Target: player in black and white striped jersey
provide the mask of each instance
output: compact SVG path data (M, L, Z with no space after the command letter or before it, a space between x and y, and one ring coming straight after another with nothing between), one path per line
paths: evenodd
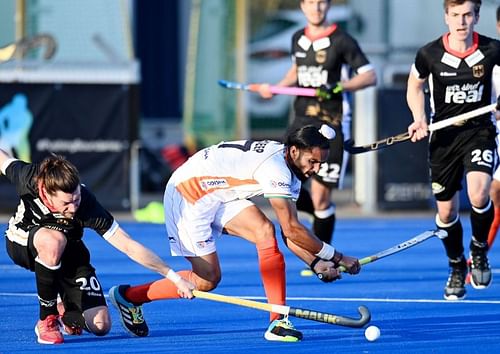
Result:
M436 224L439 228L447 231L449 236L443 241L450 268L450 275L445 287L444 296L446 300L459 300L464 298L466 293L465 286L467 266L464 254L463 231L459 216L459 199L462 177L466 176L468 196L472 206L471 215L472 237L469 248L472 260L470 268L471 274L471 283L475 289L483 289L489 286L492 278L487 256L488 246L487 242L488 232L493 219L493 207L488 194L496 160L496 128L493 123L492 115L488 113L481 117L434 132L430 137L429 150L432 190L437 202ZM494 65L500 65L500 42L481 35L474 31L474 26L478 23L481 0L444 0L445 19L450 32L424 46L418 51L408 80L407 99L414 121L407 129L412 141L420 140L428 136L428 125L424 105L424 83L429 80L432 120L436 122L458 114L489 105L491 101L492 81L491 77Z
M94 196L80 181L78 172L75 166L61 156L54 155L46 158L40 163L28 163L12 157L0 149L0 171L15 187L20 199L16 213L12 216L5 234L7 252L14 263L35 273L40 311L40 318L35 328L39 344L59 344L64 342L60 326L69 334L82 334L82 329L99 336L107 334L112 326L102 287L90 262L90 253L82 240L84 228L94 229L103 239L138 263L165 276L169 279L179 279L175 283L182 297L191 298L194 285L181 278L153 252L132 239L119 225L111 214L101 206ZM62 305L57 304L58 293L62 300ZM141 314L136 312L137 321L141 321Z

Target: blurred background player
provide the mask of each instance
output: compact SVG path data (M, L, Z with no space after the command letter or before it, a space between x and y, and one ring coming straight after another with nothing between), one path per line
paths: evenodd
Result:
M334 131L325 124L319 129L309 124L288 135L285 144L270 140L258 141L247 140L224 142L206 148L198 152L174 172L166 187L164 201L166 225L172 256L184 256L192 264L192 270L180 271L180 275L194 284L197 290L208 291L215 289L221 279L221 270L214 240L223 232L241 237L256 245L260 272L268 303L284 305L286 297L285 262L277 243L274 225L255 204L247 199L261 194L267 198L283 231L284 241L288 248L308 265L323 281L330 282L341 277L336 267L344 264L351 274L357 274L360 269L358 259L344 255L328 244L321 241L298 221L295 201L299 194L301 183L318 172L321 164L327 157L331 139L335 136ZM129 309L134 312L141 312L141 304L155 300L178 298L177 290L170 281L163 279L150 283L131 287L123 285L113 287L110 291L110 296L119 309ZM271 313L269 329L264 333L267 340L278 341L299 341L303 336L288 320L275 313ZM147 327L145 322L129 327L129 331ZM126 317L128 313L121 310L122 317Z
M349 93L376 84L376 73L356 41L339 27L328 22L327 15L331 4L331 0L300 0L300 7L307 20L307 26L292 36L292 65L283 79L277 83L278 86L321 87L329 87L333 93L331 100L323 100L313 97L296 97L294 104L294 120L288 130L292 131L304 125L313 124L319 125L326 123L336 130L337 138L331 141L329 158L321 167L317 175L311 180L310 193L303 188L296 207L313 215L313 231L324 242L331 243L336 219L336 208L331 199L331 189L340 187L347 162L347 155L343 151L344 131L350 132L350 121L346 123L348 129L343 129L343 113L350 118ZM262 84L259 93L264 99L273 97L268 84ZM311 270L303 270L301 275L312 275ZM348 70L353 70L356 75L349 77Z
M488 113L459 125L440 130L431 134L429 145L429 156L432 188L437 204L436 224L439 229L447 230L449 236L443 241L450 268L450 274L444 290L444 298L448 300L459 300L464 298L466 294L465 286L467 270L467 263L464 256L463 231L459 215L459 197L463 175L466 176L468 198L472 207L470 215L472 234L469 248L471 259L469 270L471 274L470 280L474 288L483 289L489 286L492 277L487 255L488 247L488 234L494 215L494 209L489 196L491 180L496 161L496 129L492 119L492 114ZM407 99L414 121L407 129L413 141L421 140L428 135L428 126L424 103L424 84L428 79L431 95L432 121L436 122L490 104L492 100L492 75L493 67L500 64L500 42L474 32L474 28L479 19L481 0L444 0L445 19L449 32L419 49L409 76L407 90Z
M79 174L75 166L61 156L51 155L38 164L27 163L12 157L0 148L0 170L15 187L21 199L17 211L11 218L5 234L7 252L15 264L34 272L39 303L40 318L34 329L40 344L59 344L64 342L61 327L69 334L78 335L84 330L99 336L107 335L111 327L111 320L102 287L90 262L90 253L82 240L84 228L91 228L112 245L138 263L167 277L175 280L175 285L182 297L191 298L193 285L181 278L154 253L132 239L118 224L110 213L101 206L94 196L80 181ZM57 303L58 293L62 299L62 303Z
M494 173L492 182L491 184L490 197L493 203L495 212L494 213L494 219L489 232L488 237L488 243L489 247L491 247L495 239L498 232L498 228L500 227L500 168L497 168ZM495 99L500 95L500 67L495 65L493 72L492 81L493 79L493 91L492 98ZM496 12L496 26L498 34L500 35L500 6L498 6ZM500 111L496 112L497 127L497 131L500 131ZM500 156L500 144L498 144L497 149L498 156Z

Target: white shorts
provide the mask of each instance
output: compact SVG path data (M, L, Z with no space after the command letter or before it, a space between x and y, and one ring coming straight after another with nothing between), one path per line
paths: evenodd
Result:
M250 200L237 200L229 202L224 202L205 197L192 204L185 200L175 187L173 183L168 183L165 191L164 198L165 222L172 256L178 256L191 257L207 255L216 252L215 239L221 235L225 224L247 207L254 205Z

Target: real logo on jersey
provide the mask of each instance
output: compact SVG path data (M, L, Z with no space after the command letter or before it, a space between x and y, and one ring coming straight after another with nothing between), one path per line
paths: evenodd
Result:
M219 179L205 179L200 181L200 185L202 190L206 191L212 189L224 188L228 188L230 186L229 185L226 179L221 178Z
M482 96L484 87L481 83L482 82L478 82L474 84L467 83L462 85L451 85L446 87L445 98L445 103L453 103L458 104L478 102L481 101Z
M483 77L485 72L484 69L484 65L480 64L481 65L476 65L472 67L473 76L477 78L479 78Z

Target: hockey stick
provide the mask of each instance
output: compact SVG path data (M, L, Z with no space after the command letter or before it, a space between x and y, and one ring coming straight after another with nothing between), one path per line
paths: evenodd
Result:
M370 256L359 259L359 262L362 266L375 261L400 252L423 242L428 239L435 236L442 240L448 236L447 231L436 229L438 230L432 230L426 231L408 240L387 249ZM347 269L341 265L338 269L344 273Z
M270 85L269 88L271 93L276 94L281 94L285 95L298 96L317 97L325 99L331 99L332 94L336 93L334 88L330 91L322 88L313 88L291 87ZM243 90L253 92L258 92L261 84L246 84L234 82L223 80L218 80L219 85L225 88L232 89Z
M287 316L291 316L304 319L352 328L360 328L367 324L371 319L371 315L367 307L363 306L359 306L358 311L360 315L359 319L310 310L290 307L283 305L278 305L243 299L235 297L228 296L201 291L193 290L193 294L198 298L220 302L246 307L276 313Z
M344 142L344 149L352 154L357 154L366 152L379 150L411 139L407 131L400 134L379 140L371 144L356 146L354 146L354 140L348 140ZM428 131L431 132L436 131L455 124L460 123L472 118L480 116L489 112L494 112L496 105L496 103L488 105L441 121L428 125Z

